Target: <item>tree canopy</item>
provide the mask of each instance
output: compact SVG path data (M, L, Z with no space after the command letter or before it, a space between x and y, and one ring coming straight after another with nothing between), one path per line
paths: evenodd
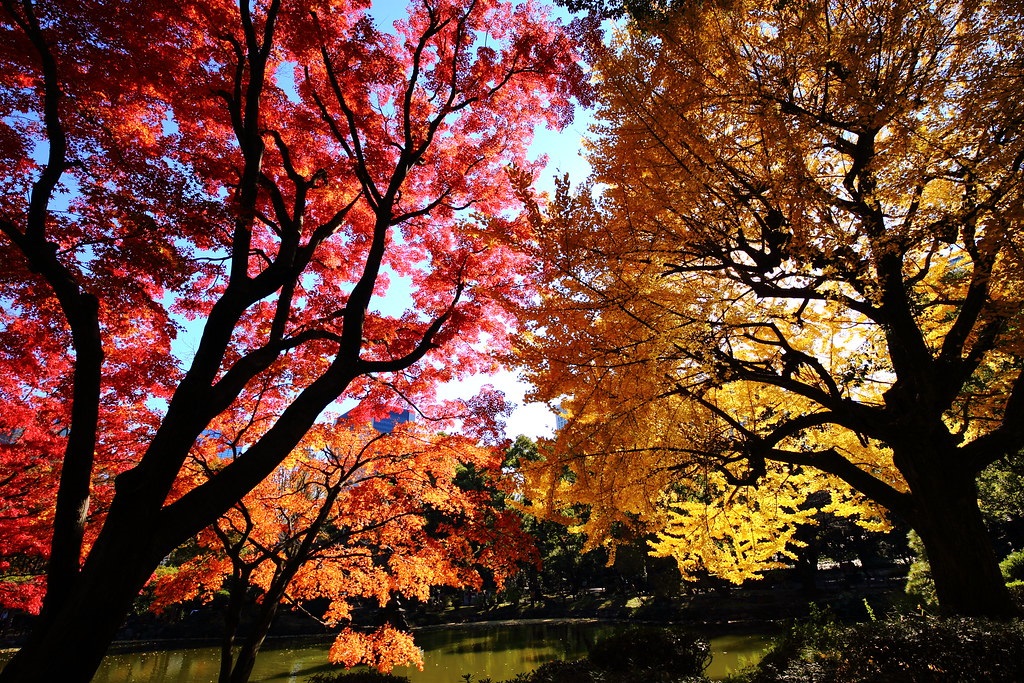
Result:
M537 277L547 288L518 350L542 400L559 403L570 419L557 438L555 454L534 471L532 499L589 504L588 531L599 541L617 524L645 525L662 533L656 552L676 556L684 569L705 568L738 580L779 558L796 527L816 512L805 503L813 491L828 490L830 511L881 525L884 510L901 517L921 534L932 562L940 601L948 611L996 615L1012 611L978 512L975 479L983 467L1024 446L1021 219L1024 105L1019 96L1024 79L1020 8L1012 3L882 0L826 0L806 3L676 3L655 21L622 23L605 36L594 26L587 47L599 94L599 123L589 144L594 177L574 192L563 181L553 197L534 201L519 182L539 232Z
M416 0L390 33L373 25L364 0L123 3L5 0L0 3L0 347L0 455L3 459L0 553L11 573L47 564L46 596L21 603L43 609L36 634L0 675L0 680L88 680L133 598L165 555L222 515L280 465L323 411L345 394L383 413L410 400L430 409L436 383L492 366L515 326L494 304L494 296L529 296L518 273L521 256L502 236L527 230L514 216L506 165L531 165L526 153L535 125L561 126L572 118L572 98L586 90L574 48L561 26L531 2ZM180 490L192 450L223 420L242 425L235 456L211 478ZM185 325L193 332L193 348L171 345ZM381 301L400 284L403 296Z
M372 630L352 629L352 609L364 600L387 610L404 598L427 603L432 587L481 588L483 569L501 585L533 551L513 512L492 510L490 492L460 486L460 475L469 467L481 481L496 481L503 459L502 449L484 446L463 435L437 433L435 425L407 422L382 433L357 418L315 427L279 468L217 521L199 533L188 561L159 569L152 582L153 610L188 599L210 600L218 589L230 595L226 606L220 682L245 683L281 603L304 607L320 599L328 604L320 621L339 631L330 656L350 667L364 662L383 670L409 663L423 665L410 633L397 630L404 625L385 623ZM204 481L226 465L219 451L233 439L211 438L194 453L193 476ZM261 596L257 614L244 638L238 638L241 613L252 593Z

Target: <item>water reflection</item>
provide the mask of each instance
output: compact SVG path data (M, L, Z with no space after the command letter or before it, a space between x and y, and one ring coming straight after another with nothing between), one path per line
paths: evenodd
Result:
M456 683L462 674L473 673L475 678L488 676L495 680L504 680L554 659L571 659L584 656L596 639L613 631L614 627L608 624L586 623L528 623L512 625L482 625L423 631L417 635L417 642L424 651L424 670L402 669L395 672L409 677L415 683Z
M416 633L417 644L424 650L424 669L402 668L394 672L408 677L414 683L459 683L465 673L472 673L474 679L489 677L496 681L506 680L554 659L571 659L584 657L595 640L614 631L618 627L607 623L583 622L562 622L464 626L427 629ZM92 683L216 683L219 666L219 650L213 647L116 654L107 657ZM303 683L313 674L330 670L327 660L328 642L271 641L260 654L251 678L252 683ZM713 659L707 673L714 681L759 659L770 640L764 636L732 636L711 639Z

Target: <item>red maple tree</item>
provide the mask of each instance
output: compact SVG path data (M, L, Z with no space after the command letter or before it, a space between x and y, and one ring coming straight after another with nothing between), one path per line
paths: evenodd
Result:
M534 124L566 124L584 80L566 33L532 2L417 0L391 33L377 29L360 0L145 2L0 0L0 370L3 556L7 575L47 562L46 590L34 635L0 674L0 681L88 681L138 591L167 553L221 516L279 465L328 407L344 394L378 403L383 396L429 397L435 384L494 365L488 349L501 349L515 327L493 307L493 295L528 291L516 274L517 252L509 244L525 229L508 209L515 205L505 171L510 163L529 168L526 152ZM250 421L235 458L210 479L180 494L175 490L196 443L225 415ZM386 313L378 303L397 279L408 287L408 306ZM197 326L194 348L170 346L184 323Z
M504 450L467 436L441 432L437 420L390 425L390 432L378 432L369 421L350 418L316 426L276 471L197 537L183 560L160 568L152 583L155 611L185 600L211 600L217 590L226 591L220 674L220 683L245 683L281 604L302 606L320 598L330 602L322 620L327 627L344 626L331 652L348 666L364 662L389 671L394 665L423 663L403 620L389 620L370 631L349 628L354 605L375 601L387 617L406 598L427 602L432 587L482 588L484 570L499 586L525 562L536 561L536 552L512 511L495 509L490 487L477 485L500 478ZM203 448L193 451L193 480L206 481L227 464L236 438L225 433L206 439ZM238 628L246 607L254 614L243 638ZM249 606L249 596L259 595L259 605Z

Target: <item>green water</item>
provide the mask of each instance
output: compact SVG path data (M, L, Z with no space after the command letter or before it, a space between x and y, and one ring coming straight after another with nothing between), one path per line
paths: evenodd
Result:
M474 679L488 676L497 681L511 678L517 673L532 670L544 662L558 658L567 659L583 657L595 639L614 630L615 626L609 624L556 622L500 625L472 625L423 630L416 634L416 642L424 651L424 670L396 669L395 673L408 676L413 683L461 683L463 674L472 673ZM216 683L220 652L215 648L196 648L109 655L92 683ZM310 675L330 669L326 659L329 642L296 644L271 641L260 653L251 679L252 683L303 683ZM713 660L707 674L714 679L760 658L770 640L764 636L728 636L712 639Z

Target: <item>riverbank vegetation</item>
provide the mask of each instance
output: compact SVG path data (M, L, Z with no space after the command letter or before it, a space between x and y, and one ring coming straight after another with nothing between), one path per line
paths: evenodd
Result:
M953 680L979 680L1008 683L1024 679L1024 624L1019 620L1001 622L976 619L923 617L919 615L905 615L884 620L870 621L845 626L826 621L793 627L752 670L730 678L737 683L844 683L858 681L896 681L941 683Z

